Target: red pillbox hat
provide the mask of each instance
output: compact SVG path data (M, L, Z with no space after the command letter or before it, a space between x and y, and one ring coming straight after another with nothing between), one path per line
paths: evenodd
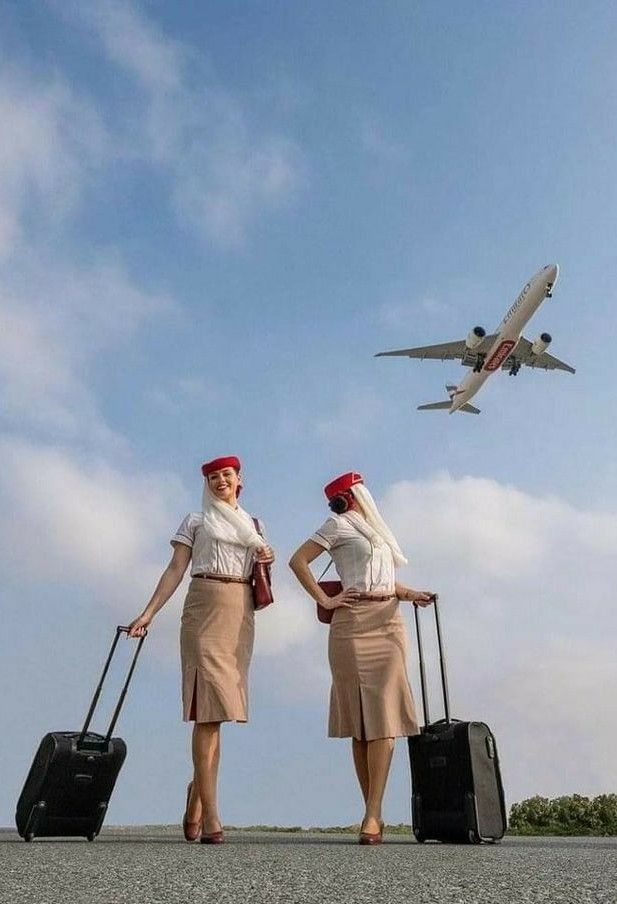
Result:
M363 483L363 479L362 475L356 472L349 472L338 477L329 483L324 488L325 496L330 500L335 496L348 490L354 485L359 483Z
M225 457L220 457L203 464L201 470L204 477L213 472L227 468L233 468L239 472L241 467L239 459L235 456L229 456Z

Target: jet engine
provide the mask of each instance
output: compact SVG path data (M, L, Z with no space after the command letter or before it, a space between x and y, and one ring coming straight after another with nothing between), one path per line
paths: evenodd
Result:
M532 343L531 354L535 356L541 355L549 346L553 338L547 333L543 333Z
M476 326L469 333L465 341L466 347L468 350L472 350L478 346L486 335L486 332L484 328L480 326Z

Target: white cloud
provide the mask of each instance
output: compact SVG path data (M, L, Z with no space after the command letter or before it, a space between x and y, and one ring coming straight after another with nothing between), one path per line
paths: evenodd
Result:
M13 551L6 567L18 573L39 573L50 579L85 582L99 587L102 581L108 600L115 605L126 604L126 600L149 596L164 565L161 561L161 542L167 540L175 524L174 509L186 496L175 475L122 471L95 457L83 459L64 448L31 443L15 437L6 436L0 439L0 491L3 512L0 528L4 548Z
M134 285L115 255L105 255L89 266L68 266L54 262L46 265L40 259L35 266L19 256L1 269L3 284L0 290L0 386L3 396L3 416L21 425L34 424L52 429L54 434L108 442L114 440L87 385L87 367L93 359L111 346L124 342L147 319L173 307L170 298L141 290Z
M144 551L153 536L163 528L165 509L160 486L154 494L152 481L122 475L103 461L84 463L60 448L40 446L5 437L0 443L3 491L13 511L16 536L28 535L32 544L45 550L46 564L61 573L71 564L78 571L93 577L112 576L117 569L123 571L137 561L142 563Z
M507 766L524 784L524 795L540 794L553 797L573 791L591 796L604 792L614 792L617 778L614 761L614 746L617 739L614 698L617 687L617 661L615 657L614 631L610 637L591 639L575 635L549 640L545 648L530 655L522 649L495 684L494 697L497 705L507 709L511 717L503 726L501 742Z
M127 70L147 89L158 92L173 92L181 89L185 53L180 45L161 33L141 12L137 6L117 0L96 0L96 2L62 3L62 9L80 17L96 30L110 59L119 66Z
M288 706L322 704L325 721L331 679L327 656L328 628L317 621L315 603L303 590L288 569L284 555L279 550L279 561L275 564L273 575L274 605L256 614L255 631L255 660L251 674L255 697L267 699L270 704Z
M35 79L19 69L0 69L0 117L3 123L3 140L0 145L0 389L2 393L2 417L13 425L43 427L55 436L70 436L115 445L121 442L103 420L97 402L88 387L88 367L102 351L127 339L147 319L173 307L168 297L135 286L115 250L88 255L90 263L72 263L70 251L59 253L47 233L57 236L61 224L77 210L85 186L115 153L97 113L57 75Z
M186 149L186 155L177 171L174 197L178 210L201 231L223 244L231 246L239 244L244 240L248 225L260 211L286 202L300 186L303 178L299 151L290 140L279 138L263 138L248 129L243 122L236 120L232 131L227 129L223 139L204 146L198 144Z
M249 112L229 93L214 85L205 85L190 49L167 37L144 14L138 5L107 0L96 4L74 4L69 8L71 17L93 31L100 41L109 60L132 77L137 89L127 106L126 138L121 142L126 152L162 168L170 175L171 199L182 220L194 228L199 235L225 246L232 246L243 242L249 225L261 214L288 202L304 186L305 168L300 148L289 137L265 130L261 124L252 126Z
M380 505L411 561L406 572L410 585L432 587L441 593L445 636L451 670L451 691L456 717L485 719L492 725L501 744L507 786L513 800L537 792L558 794L581 790L591 794L614 789L614 766L601 750L614 748L617 738L614 699L617 675L612 639L617 633L617 613L613 601L616 578L617 514L580 510L555 497L538 497L488 479L439 474L427 480L405 481L389 487ZM433 716L441 711L433 692ZM431 668L434 687L438 686L434 662ZM428 629L432 616L422 613Z
M92 168L102 157L106 144L106 136L99 118L93 107L79 97L60 79L54 76L44 81L36 81L22 72L4 67L0 72L0 120L2 124L2 141L0 145L0 258L7 257L22 238L23 217L29 214L31 222L42 217L45 225L56 222L71 211Z
M314 613L315 605L298 584L288 570L286 563L282 562L275 565L274 582L275 601L268 609L256 614L261 626L256 639L256 653L265 656L275 656L290 648L294 648L294 657L297 652L297 647L305 643L317 634L319 626Z
M456 479L447 474L439 474L429 480L402 482L391 487L385 495L383 503L393 527L401 534L410 548L413 561L435 572L457 575L462 573L482 585L492 580L491 592L505 593L529 586L530 581L542 581L543 592L569 590L568 598L580 589L593 607L598 605L598 592L607 589L615 573L611 551L617 543L617 515L582 511L555 497L535 497L516 488L490 479L469 477ZM588 556L594 556L592 574L581 567L581 559L586 562ZM591 588L597 597L589 600Z

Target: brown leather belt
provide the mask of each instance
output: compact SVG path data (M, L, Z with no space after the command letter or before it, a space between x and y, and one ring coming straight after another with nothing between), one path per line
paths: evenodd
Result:
M235 583L249 585L251 581L240 577L208 573L199 573L191 576L192 578L196 578L215 581L225 583Z
M394 599L396 594L392 594L382 595L376 595L362 594L355 597L355 601L362 601L383 602Z

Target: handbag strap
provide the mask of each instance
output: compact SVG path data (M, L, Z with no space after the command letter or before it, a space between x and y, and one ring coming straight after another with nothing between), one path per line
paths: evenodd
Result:
M330 560L326 567L320 576L318 580L318 582L322 580L325 575L332 565L333 564L333 560L331 557Z
M265 541L264 535L260 527L259 521L256 517L252 516L252 520L256 531ZM271 580L271 568L270 564L264 564L264 569L267 580L269 584ZM257 567L257 563L255 563L254 567Z

